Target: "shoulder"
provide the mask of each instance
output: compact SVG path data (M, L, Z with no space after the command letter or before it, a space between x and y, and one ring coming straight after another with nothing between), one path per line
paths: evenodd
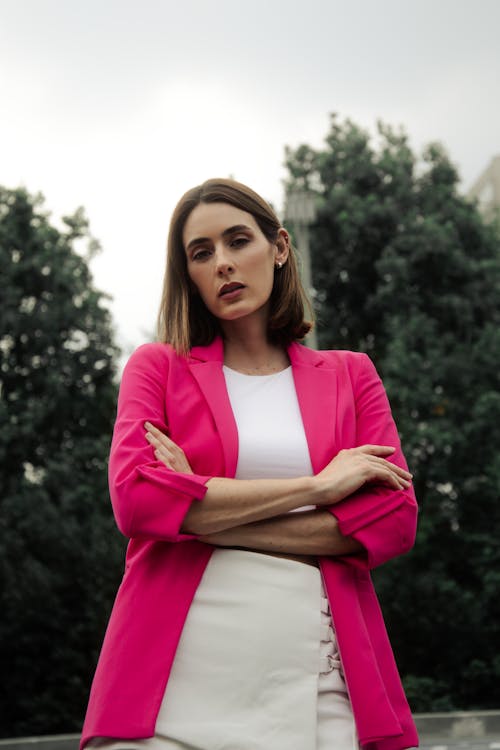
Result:
M339 370L343 370L347 374L352 385L355 390L360 386L367 381L371 382L380 380L375 366L367 353L347 350L326 350L322 352L328 361Z
M368 355L363 352L333 349L331 350L314 350L300 344L296 344L294 360L321 367L327 367L332 369L348 371L352 375L357 375L361 370L375 368Z
M333 364L354 369L366 366L366 363L371 361L366 353L348 350L338 350L319 350L318 354L322 356L327 361Z
M124 375L131 371L144 370L150 372L159 371L163 372L168 369L175 363L186 360L176 352L170 344L159 342L152 342L140 345L130 356L125 366Z
M150 342L141 345L135 349L129 358L127 365L131 363L134 364L145 362L151 363L167 361L174 356L177 356L171 345L158 342Z
M292 363L300 364L322 369L328 369L335 373L339 387L352 391L356 397L367 388L380 387L381 379L371 359L366 353L347 350L312 350L302 345L298 345L293 351L293 358Z

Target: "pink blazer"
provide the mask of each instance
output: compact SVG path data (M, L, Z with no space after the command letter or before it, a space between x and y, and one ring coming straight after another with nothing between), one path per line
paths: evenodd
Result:
M93 737L140 738L153 736L156 719L187 612L214 548L179 530L192 502L202 502L210 476L235 476L238 452L238 435L222 372L223 354L222 340L216 339L211 346L193 348L188 358L177 356L169 345L155 343L142 346L131 357L123 373L109 465L110 492L117 525L129 539L124 576L110 618L91 691L81 746ZM338 520L342 534L355 536L364 546L364 555L320 558L320 567L330 604L345 676L361 744L367 750L399 750L419 744L416 731L400 681L370 576L369 569L409 550L414 542L417 508L413 490L397 491L375 485L358 492L330 508ZM340 449L368 443L396 445L393 462L406 466L384 388L370 359L364 354L342 351L315 351L294 343L288 350L314 472L320 471ZM195 475L172 472L157 460L145 438L144 423L147 419L165 431L184 449Z

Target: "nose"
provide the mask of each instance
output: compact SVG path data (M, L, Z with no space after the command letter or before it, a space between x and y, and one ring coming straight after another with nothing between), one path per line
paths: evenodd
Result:
M223 276L232 273L234 270L234 264L226 248L222 247L216 249L215 254L216 267L216 271L219 276Z

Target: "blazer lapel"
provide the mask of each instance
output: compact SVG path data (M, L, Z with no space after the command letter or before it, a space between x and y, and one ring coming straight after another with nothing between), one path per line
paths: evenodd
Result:
M300 409L314 473L320 471L332 458L338 450L338 437L336 431L337 398L338 388L336 371L321 353L293 342L287 349L290 360ZM238 433L226 386L223 370L223 343L221 338L217 338L208 346L192 347L188 365L200 388L210 409L220 436L224 454L226 473L227 477L235 477L238 457Z
M319 472L333 457L338 449L338 439L336 427L338 380L337 372L320 352L310 349L294 342L288 349L288 354L291 362L295 385L309 450L312 465L314 473Z
M225 462L226 476L233 478L236 472L238 455L238 433L226 386L225 380L222 368L223 362L223 346L221 338L216 338L210 346L192 348L188 365L201 390L210 409L221 440Z

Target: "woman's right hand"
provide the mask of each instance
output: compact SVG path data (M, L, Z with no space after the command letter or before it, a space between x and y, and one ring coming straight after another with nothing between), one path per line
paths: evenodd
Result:
M146 431L145 437L152 446L154 451L155 457L169 468L174 471L193 474L192 469L187 459L183 450L170 438L149 421L144 424Z
M409 472L385 459L396 451L394 447L377 445L363 445L355 448L341 450L323 470L317 474L315 478L318 485L325 504L334 504L347 497L367 483L383 484L395 490L404 490L410 486L412 476Z

